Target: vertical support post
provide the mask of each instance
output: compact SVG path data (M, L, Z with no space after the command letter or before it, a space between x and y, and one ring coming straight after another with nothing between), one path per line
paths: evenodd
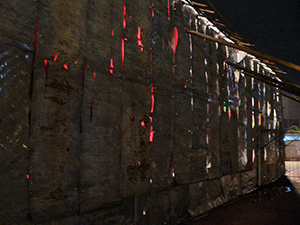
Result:
M262 179L261 181L262 173L262 166L261 151L261 131L259 128L258 135L258 186L259 188L262 184Z
M286 131L284 129L283 123L284 119L284 115L283 111L284 109L283 104L283 100L282 95L283 97L282 93L279 97L280 97L281 111L281 115L280 128L280 132L284 133L282 134L284 135ZM284 175L286 172L285 160L286 153L285 148L286 146L284 142L280 141L280 151L281 153L283 152L283 154L282 153L281 156L283 159ZM283 150L282 152L282 147L283 149Z

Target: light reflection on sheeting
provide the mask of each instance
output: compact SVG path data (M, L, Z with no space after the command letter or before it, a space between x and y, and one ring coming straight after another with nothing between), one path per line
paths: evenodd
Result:
M289 141L300 141L300 135L296 136L298 135L285 135L283 140L286 142Z

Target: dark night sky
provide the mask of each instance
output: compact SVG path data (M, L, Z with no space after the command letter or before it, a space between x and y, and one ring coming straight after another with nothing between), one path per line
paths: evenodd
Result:
M237 33L241 35L244 39L246 41L255 45L258 50L275 57L300 65L300 0L234 0L209 0L226 20L227 20ZM282 77L300 85L300 72L289 70L283 67L279 67L288 74ZM195 0L195 2L203 3L207 4L206 0Z

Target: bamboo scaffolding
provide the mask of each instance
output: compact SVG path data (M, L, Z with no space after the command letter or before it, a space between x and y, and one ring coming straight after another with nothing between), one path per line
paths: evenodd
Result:
M222 14L219 13L219 12L209 0L206 0L208 3L212 8L216 13L217 11L217 13L221 18L222 20L226 22L229 26L229 27L233 29L231 25L229 23L222 15Z
M282 60L266 54L260 52L249 48L232 43L222 40L197 32L187 29L186 28L186 33L188 33L202 38L223 44L236 49L244 51L259 58L266 59L274 62L278 64L297 71L300 72L300 66L286 61Z
M228 35L233 35L237 37L239 37L241 36L237 33L226 28L219 26L215 24L217 28L218 27L221 31L227 32L225 33L228 33ZM242 40L242 37L241 38Z
M225 61L227 64L243 72L245 75L250 76L256 79L264 82L272 86L280 89L295 95L300 96L300 86L297 85L287 81L280 81L275 78L269 77L260 73L255 72L251 70L228 61Z

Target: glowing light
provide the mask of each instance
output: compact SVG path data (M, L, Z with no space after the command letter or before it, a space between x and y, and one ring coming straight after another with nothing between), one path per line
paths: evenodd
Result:
M112 36L114 36L114 30L112 30Z
M110 64L110 70L109 70L112 75L113 73L114 66L113 63L113 59L111 59Z
M141 162L139 161L138 160L138 165L141 166Z
M152 101L151 111L149 112L153 113L154 109L154 104L155 98L154 100L154 95L152 93L151 97Z
M154 95L154 87L152 82L151 84L151 108L149 118L151 123L153 122L153 120L152 116L151 116L154 110L154 100L155 102ZM152 49L150 46L150 60L151 64L150 66L151 76L151 80L153 77L153 64L152 53ZM153 126L151 125L151 127L149 137L149 141L152 142L153 142L154 135L155 131L153 131ZM152 5L153 7L153 3L152 1Z
M153 126L151 126L150 134L149 141L152 142L153 142L154 136L155 131L153 131Z
M262 116L263 115L259 114L259 125L263 124L262 123Z
M137 36L138 46L141 46L141 51L143 51L143 47L144 47L142 43L141 32L140 26L139 28L138 26L138 31Z
M74 63L76 66L77 62L77 61L75 61Z
M121 52L122 58L122 71L124 69L124 65L125 53L125 48L124 37L122 40Z
M295 135L285 135L284 139L282 140L286 142L287 141L296 141L294 140L300 141L300 137Z
M30 177L29 174L26 174L27 179L31 178Z
M170 4L168 0L168 20L170 20Z
M54 62L57 61L57 54L56 54L53 60Z
M65 64L63 64L63 68L67 70L68 71L69 70L69 66Z
M124 0L123 9L123 29L127 28L126 27L126 17L125 19L126 13L126 7L125 2Z
M46 60L44 61L45 67L46 77L48 74L49 64L48 60Z
M175 177L175 170L173 166L172 171L172 177Z
M151 124L153 121L153 119L150 115L149 117Z
M179 39L178 30L176 26L175 26L172 31L171 34L171 44L175 55L177 47L178 43L178 37Z
M151 84L151 93L154 93L154 89L155 89L153 86L153 84Z
M93 75L94 79L96 78L96 73L95 71Z
M142 128L143 127L145 127L145 122L143 120L141 123Z

